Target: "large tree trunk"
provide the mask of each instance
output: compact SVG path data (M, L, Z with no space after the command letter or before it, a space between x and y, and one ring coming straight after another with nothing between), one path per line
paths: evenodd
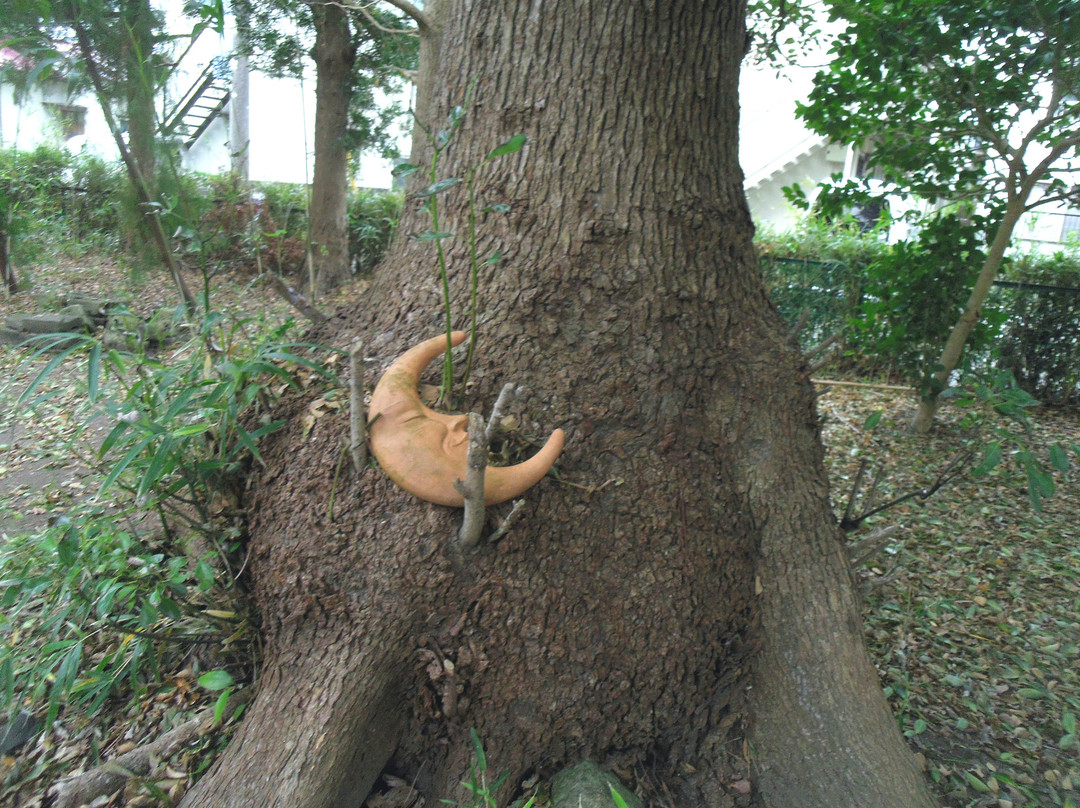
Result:
M346 140L351 89L351 75L355 52L347 11L337 3L313 4L316 34L313 56L317 70L315 138L315 162L310 217L313 264L313 293L324 293L343 283L349 276L347 217L348 153Z
M334 478L348 430L347 417L324 416L305 438L300 400L289 404L290 425L270 443L252 511L252 571L268 639L265 667L255 705L213 774L190 792L185 806L352 806L369 789L384 761L434 799L463 797L457 785L468 772L471 726L486 744L491 772L509 772L505 793L527 776L588 756L651 763L684 805L733 805L727 786L744 719L750 719L756 792L775 808L861 806L920 808L934 804L885 704L866 654L841 537L829 505L813 392L797 349L765 295L757 270L737 154L738 70L745 36L743 3L670 0L627 4L558 0L537 4L441 0L422 54L418 116L434 133L472 86L463 124L440 159L440 176L462 176L496 145L521 132L531 138L523 153L484 168L477 176L478 204L507 203L511 214L481 222L480 256L501 249L504 262L481 270L480 346L467 404L481 410L509 380L529 390L518 409L522 436L539 438L558 425L569 436L558 474L526 493L525 515L500 543L465 552L454 547L461 511L418 502L374 468ZM368 384L406 347L440 332L442 303L432 244L400 237L358 311L341 312L315 335L344 347L361 335L372 362ZM456 326L467 324L468 249L459 237L448 252ZM462 233L468 217L458 188L440 198L440 228ZM418 200L404 217L404 235L430 227ZM414 161L428 161L431 145L419 140Z

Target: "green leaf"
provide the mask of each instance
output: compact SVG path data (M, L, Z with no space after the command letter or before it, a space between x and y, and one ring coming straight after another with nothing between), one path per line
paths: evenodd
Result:
M1051 464L1058 470L1063 473L1067 473L1070 467L1070 463L1065 448L1059 443L1055 443L1050 448L1049 455Z
M502 259L502 253L498 251L495 251L486 259L481 264L486 265L492 266L497 265Z
M970 772L965 772L965 779L969 785L979 793L986 793L990 791L990 788L987 784Z
M145 436L134 445L129 450L122 459L114 464L99 488L99 494L103 494L109 490L119 477L128 467L157 436L150 434Z
M928 726L926 721L920 718L915 721L913 725L913 734L917 735L921 734L926 731Z
M1000 464L1002 457L1003 448L1001 442L996 441L991 443L984 449L983 458L978 467L973 472L975 476L983 476Z
M609 783L609 787L612 799L616 807L617 808L628 808L628 805L626 801L615 787L614 785Z
M59 349L33 379L17 400L17 405L21 406L29 402L31 397L36 390L53 371L73 354L85 347L92 340L87 337L77 337L70 334L53 334L34 339L34 344L42 346L29 358L33 360L47 353L52 353L54 349Z
M391 171L392 176L397 177L406 177L414 173L419 170L419 166L409 163L400 163L394 167Z
M102 346L100 342L95 341L91 349L88 360L87 371L88 376L87 381L87 392L89 403L95 403L98 398L100 365Z
M172 431L171 436L174 438L181 438L188 437L206 432L213 428L213 424L205 422L203 423L197 423L184 426Z
M196 566L195 571L195 576L197 584L200 590L205 591L211 588L214 583L214 572L212 566L205 560L200 560Z
M491 151L484 160L484 163L499 157L519 152L523 147L527 140L527 136L523 134L517 134Z
M1062 716L1062 725L1068 734L1075 734L1077 725L1075 715L1066 709Z
M1033 491L1042 497L1050 497L1054 495L1055 487L1053 477L1032 461L1025 462L1025 469L1029 487L1029 491Z
M873 413L864 420L863 428L868 431L871 431L878 426L882 418L883 414L883 410L878 410Z
M6 653L0 664L0 692L3 696L3 704L10 704L14 697L15 678L14 673L12 656Z
M140 479L137 493L140 497L149 494L164 478L176 466L174 454L175 441L171 436L167 436L160 443Z
M450 177L436 182L426 187L417 193L415 197L426 197L433 196L453 188L462 183L462 179L454 177Z
M219 669L202 674L197 681L200 686L208 690L213 691L225 690L235 685L235 681L231 675L225 670Z
M454 234L452 232L440 231L432 231L428 230L416 236L416 240L420 242L437 241L448 238L453 238Z
M220 694L215 704L214 713L214 720L215 724L221 724L223 715L228 702L229 697L231 693L231 688L226 687Z
M470 735L473 747L474 754L476 761L476 768L481 772L486 771L487 766L486 757L483 747L475 728L470 728Z
M160 606L161 613L174 620L182 620L182 613L177 603L172 598L162 598Z
M69 567L77 560L80 547L80 539L78 531L73 525L69 525L65 530L57 545L57 550L59 559L62 565Z
M58 714L61 701L69 692L81 665L83 648L83 643L79 641L67 651L58 669L50 693L48 712L45 722L47 726L55 721Z

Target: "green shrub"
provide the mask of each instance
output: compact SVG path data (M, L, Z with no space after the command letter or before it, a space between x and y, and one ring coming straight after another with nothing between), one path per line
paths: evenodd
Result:
M824 224L808 217L792 232L759 231L757 238L759 261L770 297L789 324L806 323L798 336L804 348L808 348L837 332L846 329L849 321L863 301L867 267L889 251L889 247L877 233L862 233L856 226Z
M169 553L158 543L126 530L98 508L66 517L39 534L10 539L0 558L0 706L47 707L46 724L53 722L64 703L82 706L91 714L120 692L140 693L147 680L161 676L161 660L170 646L183 650L193 637L196 642L221 630L201 612L210 602L206 592L217 585L208 559L189 564L186 558Z
M231 565L239 549L239 529L216 518L246 463L260 460L257 441L280 426L266 410L280 389L311 380L300 375L334 379L313 356L313 346L288 340L291 322L270 330L253 319L233 320L213 311L203 319L186 348L173 353L168 364L144 353L127 354L105 348L93 337L51 336L28 361L48 360L19 399L19 406L43 407L50 397L37 393L58 364L85 353L86 374L79 408L66 410L71 419L84 427L103 417L114 425L95 455L81 458L102 475L98 496L115 502L108 511L93 505L66 516L41 534L13 540L0 550L0 711L15 704L32 708L46 702L51 721L64 703L83 704L92 712L114 695L139 692L149 677L159 676L163 655L224 631L237 631L235 620L221 624L222 614L233 613L235 571ZM135 529L136 514L157 513L162 528L154 537ZM81 444L73 437L68 448L78 457Z
M986 221L965 221L953 214L943 214L926 221L915 240L897 243L866 267L863 302L851 316L847 347L849 352L874 369L898 374L907 381L920 384L934 372L943 346L960 315L985 260ZM962 356L960 370L965 370L986 357L986 352L999 332L1004 315L989 304L984 308Z
M18 265L24 266L62 255L78 257L92 250L115 249L118 243L121 220L120 213L127 190L126 179L118 166L93 157L73 156L64 151L42 146L30 152L0 151L0 218L12 240L12 259Z
M404 197L399 193L364 190L354 190L350 195L348 213L349 248L355 271L359 274L369 273L382 257L389 245L401 212Z
M1019 285L1000 288L995 292L996 304L1008 313L998 349L997 366L1012 373L1020 387L1039 400L1049 403L1064 403L1077 395L1080 382L1080 253L1060 251L1048 256L1031 253L1018 255L1007 266L1005 281Z

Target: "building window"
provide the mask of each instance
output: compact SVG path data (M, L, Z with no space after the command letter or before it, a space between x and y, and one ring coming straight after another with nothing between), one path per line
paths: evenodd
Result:
M82 106L46 102L45 106L49 109L59 126L64 142L73 137L85 134L87 108Z
M1061 242L1067 242L1076 240L1080 240L1080 212L1071 212L1064 215L1060 239Z

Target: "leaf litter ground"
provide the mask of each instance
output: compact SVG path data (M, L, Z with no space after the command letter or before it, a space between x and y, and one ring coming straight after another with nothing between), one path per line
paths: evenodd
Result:
M1075 723L1080 717L1080 494L1074 468L1039 514L1031 505L1022 473L1007 462L987 476L974 480L969 473L923 502L914 499L872 518L852 539L889 524L900 527L882 553L861 570L866 590L867 638L897 719L913 747L926 757L928 770L948 806L1080 806L1080 749ZM930 437L913 437L903 430L913 410L910 395L899 391L819 385L834 502L842 510L863 457L883 471L879 502L930 485L954 455L972 440L955 408L944 408ZM1080 411L1043 408L1035 413L1031 439L1044 457L1052 443L1080 444ZM869 434L863 427L867 415L881 410L883 423Z
M1075 724L1080 714L1080 495L1073 472L1039 514L1031 508L1021 474L1007 464L977 481L967 474L926 501L911 500L872 518L850 537L854 542L883 526L898 526L885 548L859 571L865 587L867 640L899 725L925 763L945 806L1080 806L1080 752ZM54 780L152 741L212 703L214 697L196 686L196 674L179 654L173 670L164 670L160 681L89 719L72 709L28 746L0 759L0 805L43 806L45 790ZM877 501L926 487L971 439L955 409L944 409L932 436L916 439L902 430L911 409L910 395L898 390L818 384L834 501L839 516L863 458L881 472ZM11 404L31 375L20 350L0 347L0 365L6 379L0 442L0 529L6 536L30 531L96 489L93 472L73 461L66 443L76 428L63 403L76 393L77 364L66 368L49 381L56 398L37 415L15 410ZM95 802L99 805L151 805L178 798L224 744L224 736L214 733L162 763L155 776ZM118 266L57 268L48 278L55 287L93 293L101 289L126 290L147 314L156 304L172 302L169 288L150 283L134 288ZM1044 449L1055 442L1080 444L1080 411L1043 409L1034 416L1033 441ZM216 286L227 307L287 314L267 291L224 280ZM33 307L26 295L0 303L0 314ZM876 429L864 430L867 415L880 411L884 417Z

